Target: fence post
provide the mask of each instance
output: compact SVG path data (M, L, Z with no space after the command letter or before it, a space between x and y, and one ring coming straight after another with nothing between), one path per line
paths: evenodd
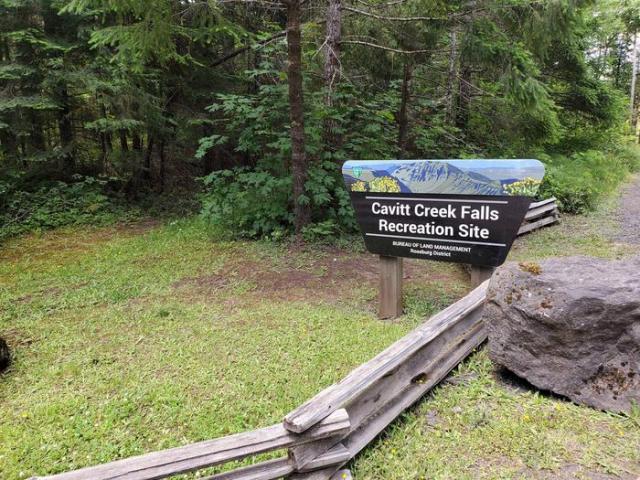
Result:
M402 301L403 263L403 258L380 255L380 281L379 304L379 318L384 319L393 319L402 315L403 306Z

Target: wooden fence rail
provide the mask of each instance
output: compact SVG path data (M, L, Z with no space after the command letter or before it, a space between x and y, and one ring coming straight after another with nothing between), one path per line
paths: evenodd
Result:
M488 282L484 282L465 297L439 313L372 359L354 370L341 381L329 387L287 415L282 423L261 429L138 456L70 472L31 479L50 480L155 480L214 466L275 450L286 450L288 456L209 476L207 480L267 480L281 478L296 480L328 480L404 411L438 383L461 361L487 337L480 318Z
M347 448L351 459L378 435L397 417L438 383L459 363L487 338L481 318L488 282L484 282L468 295L441 312L382 352L373 359L357 368L340 382L329 387L286 416L283 423L285 428L296 431L303 431L337 408L345 408L351 421L350 432L343 437L331 439ZM304 475L296 475L291 478L309 480L328 480L342 465L338 465ZM329 441L310 445L304 449L320 456L324 449L331 446Z
M96 466L42 478L52 480L150 480L166 478L175 475L225 463L257 454L291 447L319 440L349 431L350 427L349 419L345 410L336 410L332 415L325 417L312 428L301 434L292 433L279 424L257 430L237 434L213 440L204 441L181 447L164 450ZM228 478L219 475L218 478Z
M536 202L531 203L530 207L518 232L518 235L522 235L551 224L555 223L559 221L559 214L556 197L551 197L551 198Z

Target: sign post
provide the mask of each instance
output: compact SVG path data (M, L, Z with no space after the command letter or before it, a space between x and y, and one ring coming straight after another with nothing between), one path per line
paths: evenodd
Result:
M402 296L403 266L403 259L399 257L380 255L380 280L379 303L379 318L384 319L392 319L401 316L403 311Z
M474 288L478 286L491 277L496 267L488 267L472 265L470 279L472 287Z
M381 160L377 161L346 161L342 170L366 247L372 253L380 255L381 275L380 318L393 318L401 314L402 257L472 264L472 283L476 285L489 278L494 268L504 262L530 204L530 196L535 194L544 174L544 166L537 160Z

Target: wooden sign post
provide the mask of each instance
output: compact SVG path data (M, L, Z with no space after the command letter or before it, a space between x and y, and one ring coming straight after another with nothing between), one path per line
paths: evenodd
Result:
M471 283L472 288L475 288L481 284L486 280L490 278L495 270L495 267L488 267L471 265L471 273L470 277Z
M399 257L395 257L380 255L380 279L379 302L379 318L384 319L393 319L402 315L403 311L402 293L403 273L403 259Z
M367 250L380 256L380 294L379 317L394 318L402 314L402 257L472 264L472 285L478 285L491 276L493 269L504 262L531 202L529 196L535 192L544 175L544 166L537 160L398 160L348 161L343 165L342 172L363 237Z

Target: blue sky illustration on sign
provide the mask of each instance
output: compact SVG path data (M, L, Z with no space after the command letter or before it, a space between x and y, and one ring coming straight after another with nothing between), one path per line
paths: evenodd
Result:
M344 163L342 170L343 176L348 189L354 192L371 192L434 193L465 195L488 195L492 196L507 195L523 195L532 196L536 191L544 175L544 166L540 161L533 159L520 159L516 160L502 159L455 159L446 160L351 160Z

